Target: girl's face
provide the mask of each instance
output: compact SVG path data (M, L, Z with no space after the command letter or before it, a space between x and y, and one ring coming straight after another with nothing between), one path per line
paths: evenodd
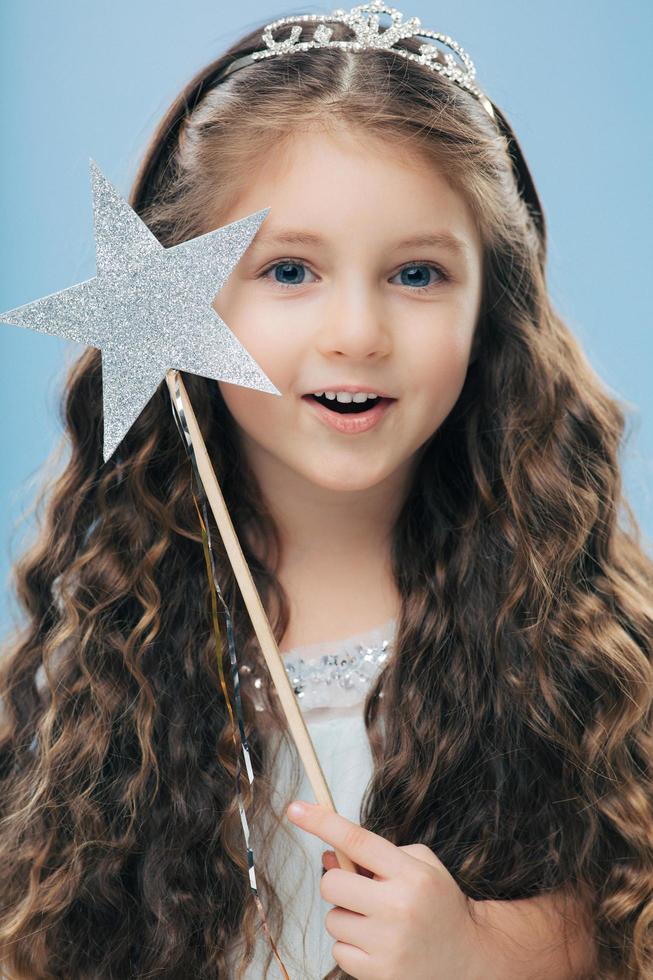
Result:
M277 483L298 477L322 488L340 491L365 490L389 478L393 480L410 473L418 451L448 415L461 392L471 354L481 297L482 259L481 242L466 203L429 164L416 156L344 129L337 133L305 132L266 156L262 167L227 215L220 215L221 226L269 206L270 212L212 306L281 392L282 397L219 381L221 393L237 424L244 449L256 473L270 476ZM393 398L374 425L366 428L360 416L321 409L309 395L316 392L339 392L350 386ZM356 431L340 431L328 419L344 422ZM458 245L436 240L436 235L457 240Z

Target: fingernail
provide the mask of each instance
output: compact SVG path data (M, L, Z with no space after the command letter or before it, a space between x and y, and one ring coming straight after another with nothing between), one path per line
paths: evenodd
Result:
M288 812L290 816L300 817L306 813L306 808L303 803L295 801L288 806Z

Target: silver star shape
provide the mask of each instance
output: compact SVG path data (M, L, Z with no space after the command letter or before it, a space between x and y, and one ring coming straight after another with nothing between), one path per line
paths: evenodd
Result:
M103 457L106 463L171 368L275 394L281 394L213 308L211 304L251 242L270 209L266 209L175 246L166 249L90 159L97 271L96 277L1 314L0 320L102 349L103 412L104 416Z

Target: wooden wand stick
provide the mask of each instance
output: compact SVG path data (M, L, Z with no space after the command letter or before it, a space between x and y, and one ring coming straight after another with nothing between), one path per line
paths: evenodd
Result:
M335 812L335 806L302 713L294 693L266 613L246 562L211 462L185 386L179 372L169 369L166 373L166 380L174 405L175 395L175 373L203 487L244 600L259 643L274 684L291 733L293 737L318 804ZM355 866L349 857L336 848L335 852L341 869L356 872Z

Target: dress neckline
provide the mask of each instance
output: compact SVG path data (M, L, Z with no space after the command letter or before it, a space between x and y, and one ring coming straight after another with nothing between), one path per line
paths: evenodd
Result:
M325 654L349 649L360 644L368 646L392 638L396 629L396 618L393 617L383 623L349 635L342 638L297 645L286 650L280 651L282 657L296 659L298 655L307 660L317 659Z
M397 624L394 617L384 623L340 639L301 645L282 653L283 662L295 693L304 711L316 708L328 708L330 717L334 709L352 711L357 711L367 693L370 684L390 656L394 647Z

